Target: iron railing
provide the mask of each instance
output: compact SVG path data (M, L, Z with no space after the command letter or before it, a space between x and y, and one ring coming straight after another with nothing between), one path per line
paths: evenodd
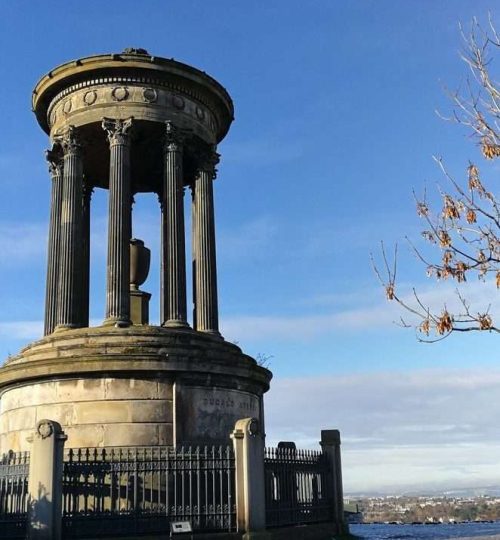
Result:
M266 448L264 464L265 470L266 518L267 526L282 526L306 523L331 521L333 517L333 493L329 463L325 455L320 451L298 450L291 447L285 448Z
M23 538L25 534L28 508L28 487L29 465L29 452L13 452L11 451L0 457L0 529L2 532L2 538Z
M89 536L89 532L101 535L127 533L168 532L171 521L190 520L194 530L215 531L219 530L234 531L236 527L235 466L234 454L231 447L178 448L170 447L148 447L126 448L117 447L113 448L87 448L66 450L63 471L63 530L66 537Z

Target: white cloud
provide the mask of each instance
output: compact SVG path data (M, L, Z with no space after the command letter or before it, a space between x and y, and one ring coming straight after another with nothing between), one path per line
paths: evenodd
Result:
M349 492L385 491L421 488L483 486L500 481L497 456L500 445L500 428L497 423L500 412L500 370L486 372L436 369L410 372L390 372L275 380L270 391L266 396L266 415L268 443L274 445L279 440L295 440L299 447L317 447L321 429L335 428L341 430L345 488Z
M22 321L0 322L0 338L15 340L33 340L41 337L43 333L43 321L29 321Z

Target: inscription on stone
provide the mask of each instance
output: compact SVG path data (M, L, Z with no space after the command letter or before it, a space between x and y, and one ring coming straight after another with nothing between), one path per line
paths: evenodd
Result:
M178 434L184 443L193 444L209 439L216 444L227 444L231 433L237 420L248 417L260 417L260 410L258 397L249 393L237 390L215 388L191 387L184 387L179 390L178 405L182 404L176 412L178 418L183 420L178 424ZM226 434L222 439L221 434Z

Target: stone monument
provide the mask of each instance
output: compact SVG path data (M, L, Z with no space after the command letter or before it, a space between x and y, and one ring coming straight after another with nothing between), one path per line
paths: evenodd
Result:
M233 119L233 103L225 88L204 72L173 60L153 56L143 49L127 49L122 53L86 57L56 67L39 81L33 93L33 109L40 126L51 137L47 156L52 184L44 336L9 359L0 370L0 452L27 450L27 438L38 421L47 417L59 423L68 437L65 447L227 444L236 420L252 416L263 422L263 394L268 390L271 374L233 344L226 342L219 332L213 183L219 158L215 146L225 137ZM133 194L141 192L156 193L161 214L160 326L149 325L148 304L150 295L139 288L148 272L149 259L142 241L131 239ZM94 189L107 189L109 194L106 311L101 327L89 327L89 272L91 197ZM190 192L192 204L193 325L189 324L187 311L184 209L184 194Z

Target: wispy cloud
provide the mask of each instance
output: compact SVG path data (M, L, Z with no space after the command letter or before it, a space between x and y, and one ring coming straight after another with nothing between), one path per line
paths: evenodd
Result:
M267 216L261 216L244 223L239 227L232 230L225 229L219 230L218 241L218 252L221 257L232 260L244 258L265 257L273 250L273 244L279 231L279 227L274 220Z
M241 164L245 163L258 164L259 166L282 163L298 159L302 156L304 149L304 142L297 140L284 142L283 138L278 137L275 139L268 137L243 141L226 143L224 147L224 162Z
M0 338L15 340L32 340L40 337L43 333L43 321L38 321L29 320L23 321L0 322Z
M45 256L47 245L48 226L44 223L32 223L10 221L8 222L0 222L0 236L2 239L2 264L8 265L12 265L24 262L35 257Z
M383 297L383 291L379 288L378 293L379 300L363 306L363 300L367 298L375 298L376 294L367 294L365 298L354 293L352 297L354 307L345 310L345 297L340 309L335 310L333 305L331 313L321 314L313 313L301 316L265 315L231 317L223 320L222 325L224 332L230 339L247 340L265 340L271 338L285 338L295 340L306 340L337 331L354 331L370 329L390 328L395 321L399 321L401 316L411 323L413 318L395 302L386 302ZM489 306L494 319L500 311L500 299L494 283L472 282L461 287L461 292L470 303L473 311L485 310ZM445 304L450 311L459 311L462 307L456 292L456 285L452 283L434 284L423 288L419 295L423 303L438 313ZM414 303L413 295L409 291L410 287L406 286L402 291L402 298L409 303ZM323 297L324 303L335 301L336 295Z
M500 371L481 372L472 370L435 370L405 372L387 372L372 374L329 376L275 380L266 399L266 412L268 443L274 444L279 440L295 440L299 446L316 447L321 429L336 428L341 430L346 491L382 491L399 490L417 486L424 488L439 484L443 486L486 485L500 481L497 458L500 447L500 431L497 420L500 413L500 402L497 398L500 388Z

